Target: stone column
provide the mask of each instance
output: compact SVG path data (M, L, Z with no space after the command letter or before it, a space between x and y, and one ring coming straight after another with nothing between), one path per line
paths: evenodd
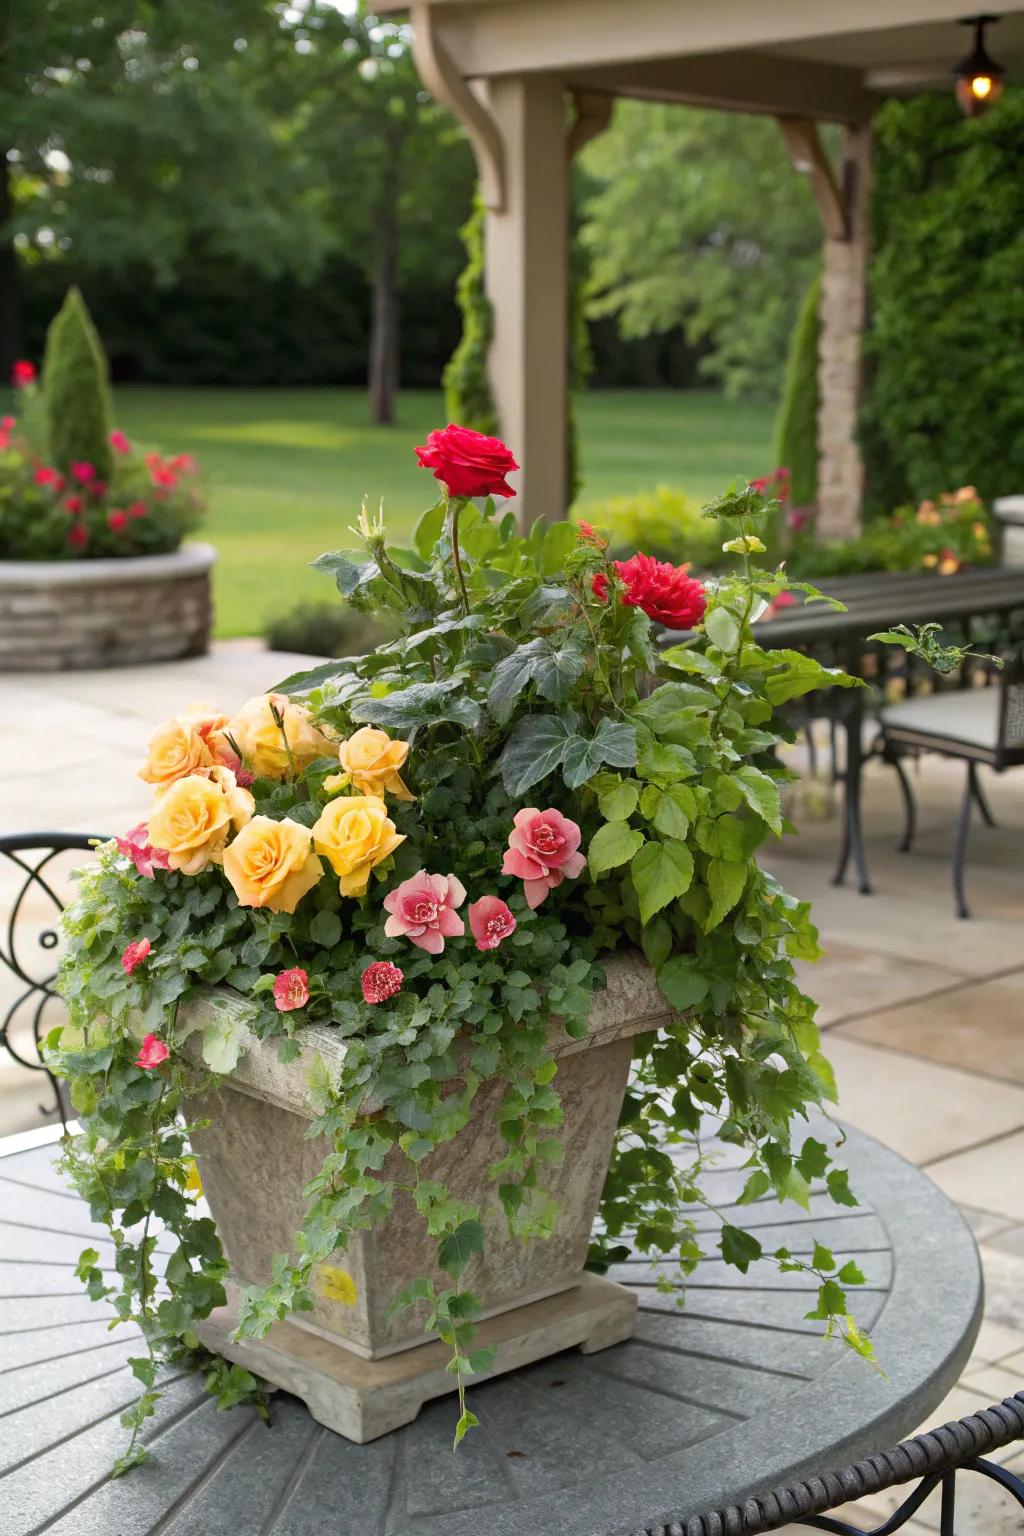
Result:
M844 225L838 235L828 230L824 244L824 263L820 315L818 446L818 530L823 537L850 537L859 533L864 472L857 433L861 388L861 339L866 317L866 284L869 234L870 127L844 128L840 194Z
M568 171L566 149L566 103L561 81L550 76L501 77L488 83L488 101L505 151L505 186L502 207L487 210L485 242L486 287L494 311L494 335L489 358L490 379L502 434L523 467L514 480L518 493L516 508L524 528L538 519L557 520L566 514L567 394Z

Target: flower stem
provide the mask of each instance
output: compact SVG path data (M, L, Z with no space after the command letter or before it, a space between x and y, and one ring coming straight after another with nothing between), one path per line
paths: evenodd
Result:
M470 614L470 606L462 565L458 537L458 525L460 513L466 503L464 498L449 499L450 531L453 563L462 610L466 617Z

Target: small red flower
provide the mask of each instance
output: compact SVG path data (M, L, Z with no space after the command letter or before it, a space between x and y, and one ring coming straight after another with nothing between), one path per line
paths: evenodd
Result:
M38 486L48 487L52 486L59 489L62 484L62 478L57 470L50 466L41 466L35 470L34 479Z
M400 968L388 961L373 962L361 975L361 984L364 1000L369 1004L376 1004L388 999L398 993L402 986L404 975Z
M138 500L129 504L127 511L130 518L137 519L143 518L147 516L148 509L145 502Z
M126 974L130 976L135 970L151 953L151 943L148 937L144 937L128 944L122 954L121 959L121 965Z
M20 389L25 388L34 382L36 378L36 369L33 363L27 360L18 360L13 365L11 377L14 387Z
M495 950L501 942L515 931L517 925L515 917L505 902L493 895L481 897L468 907L469 924L479 951Z
M166 1044L151 1033L145 1036L138 1055L133 1064L138 1067L146 1070L150 1070L160 1066L168 1057L170 1053Z
M115 452L121 455L127 455L130 451L130 442L123 432L115 429L109 433L109 441L111 446Z
M100 479L96 479L89 482L86 486L86 490L92 497L97 499L103 496L107 489L107 483Z
M88 531L84 524L76 521L69 527L67 536L69 545L78 548L83 548L88 542L89 536Z
M10 415L7 415L0 419L0 428L6 432L12 431L16 424L16 418Z
M638 552L626 562L615 561L615 568L626 589L621 601L628 606L638 607L653 620L673 629L688 629L700 622L706 608L706 595L702 583L688 575L689 567L686 563L678 567ZM607 577L599 571L593 581L594 595L603 602L607 597Z
M140 823L115 840L119 852L131 859L138 873L148 879L154 878L154 869L169 870L169 856L166 850L154 848L149 841L147 823Z
M95 467L88 461L78 461L71 464L70 469L72 477L82 484L86 484L94 480L96 475Z
M310 995L307 972L303 968L296 967L279 973L273 983L273 993L277 1010L281 1012L292 1011L303 1007L308 1003Z
M111 509L107 514L107 524L110 530L114 532L122 532L127 525L128 519L126 512L119 509Z
M598 572L593 576L592 583L592 591L595 598L602 603L607 601L608 591L608 579L606 573L602 572Z
M578 524L578 538L581 542L590 544L600 550L607 548L608 540L598 533L589 522L582 520Z
M798 599L792 591L783 590L772 599L764 611L762 618L770 620L776 616L778 612L797 604Z
M77 516L83 511L83 501L81 497L77 495L71 495L66 498L64 505L66 512L72 516Z

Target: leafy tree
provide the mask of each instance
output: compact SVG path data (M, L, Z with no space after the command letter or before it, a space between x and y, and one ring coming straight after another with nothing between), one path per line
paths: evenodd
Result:
M67 472L73 463L85 461L93 466L98 480L109 481L113 466L110 442L111 417L107 358L79 289L72 287L48 332L43 377L50 453L57 466Z
M611 127L582 151L586 172L600 183L584 210L583 236L593 252L593 315L617 314L624 337L642 337L683 327L689 341L707 347L700 369L732 396L772 396L778 388L788 337L799 301L822 248L820 219L805 180L794 172L775 122L768 119L679 107L620 102Z
M806 506L815 501L817 492L818 454L817 418L819 403L819 354L821 278L819 273L811 282L804 297L791 338L775 431L775 465L790 468L790 494L796 506Z
M873 205L874 253L869 274L872 324L866 339L868 378L862 426L870 510L885 510L967 484L975 484L984 498L1019 489L1024 480L1024 380L1020 362L1024 341L1024 183L1019 172L1024 151L1024 89L1009 87L1000 103L982 118L965 121L948 93L886 103L877 116Z
M465 247L467 260L457 282L457 296L463 322L462 336L445 369L444 378L446 412L449 420L489 435L495 435L499 430L495 406L487 375L488 352L493 333L492 307L485 291L484 270L484 238L485 208L477 196L471 215L460 232Z

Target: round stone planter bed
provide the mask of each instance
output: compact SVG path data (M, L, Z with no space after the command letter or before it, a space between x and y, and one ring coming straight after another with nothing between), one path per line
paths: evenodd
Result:
M210 544L196 543L169 554L126 558L44 562L0 561L0 671L61 671L145 664L204 654L208 650L212 615L211 572L216 552Z

